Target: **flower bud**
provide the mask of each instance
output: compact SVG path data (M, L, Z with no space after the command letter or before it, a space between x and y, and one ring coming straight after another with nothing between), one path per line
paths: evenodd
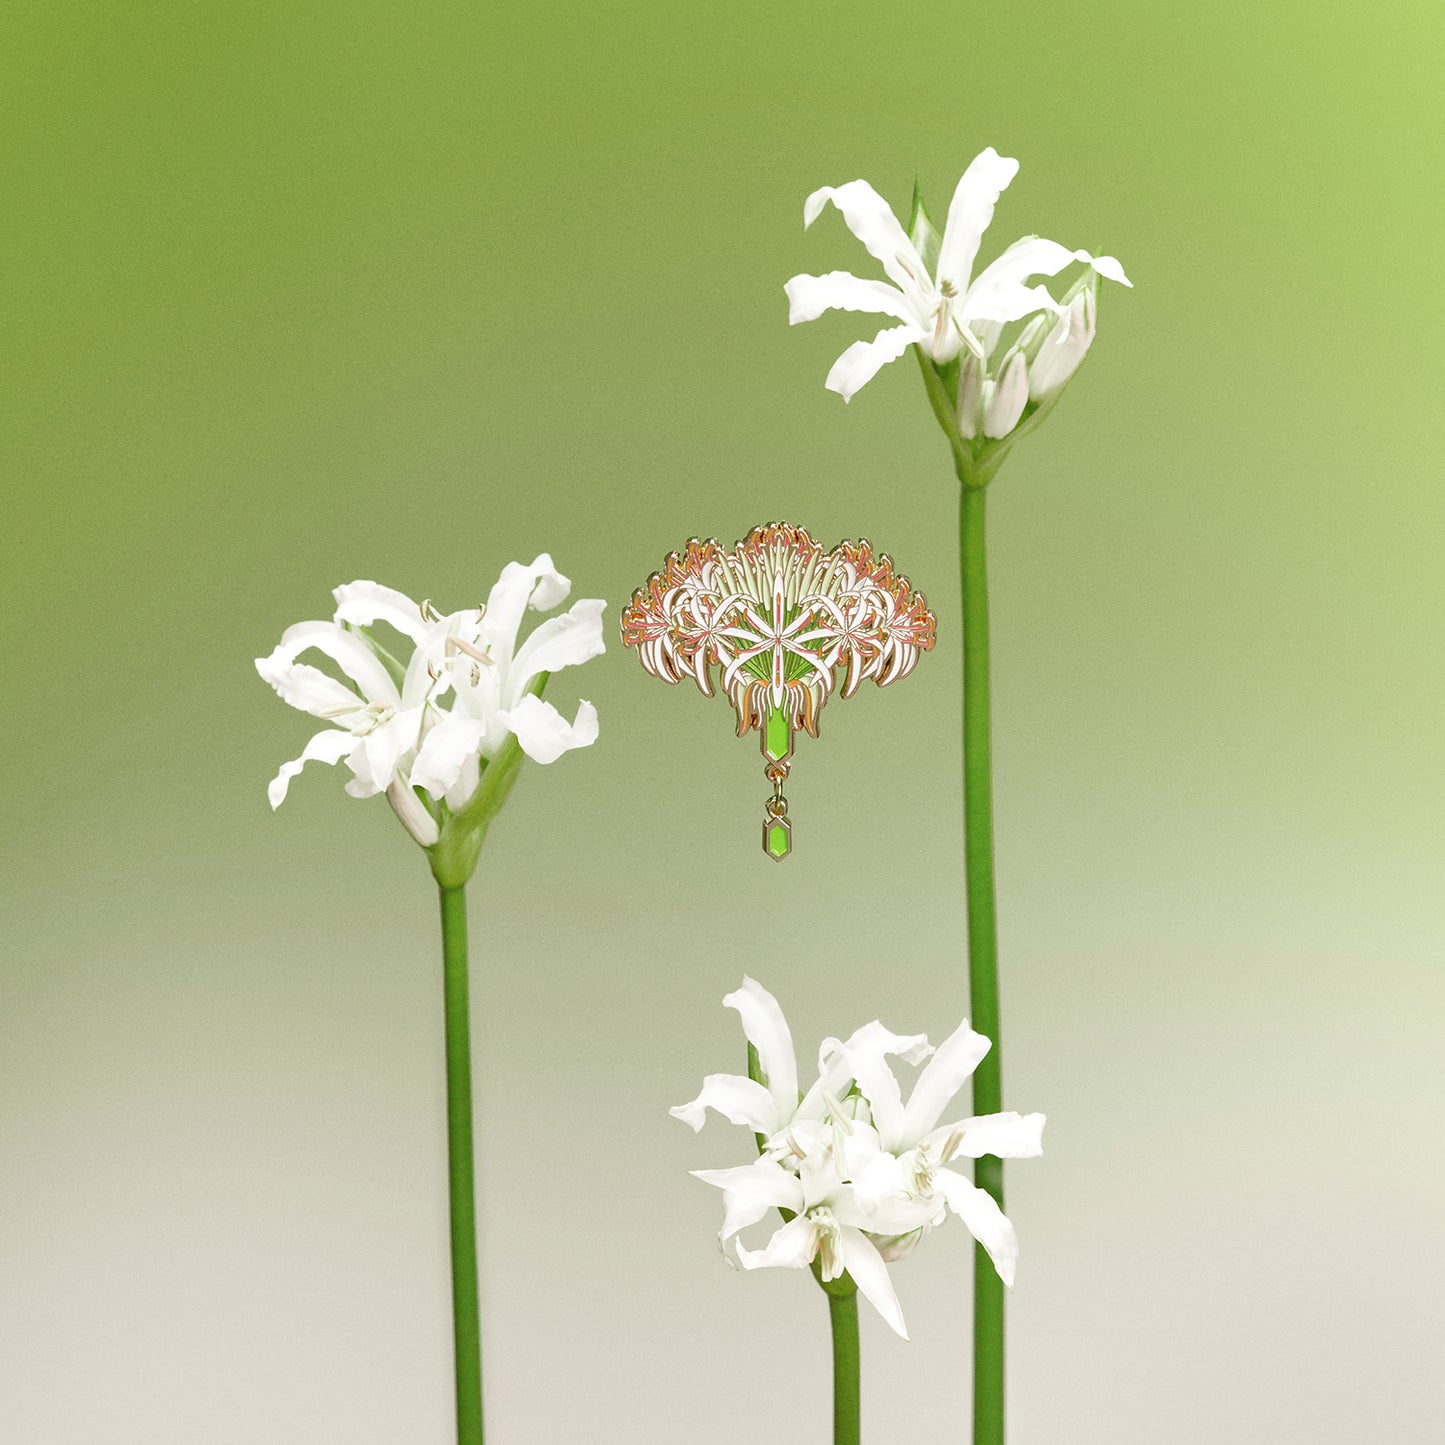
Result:
M958 386L958 429L961 437L970 440L980 435L983 423L983 390L985 385L982 373L983 368L977 356L970 351L962 358Z
M1030 390L1027 365L1024 355L1018 348L1014 348L1005 359L997 382L992 384L985 399L983 422L984 436L993 439L1000 439L1008 435L1017 424L1029 399Z
M1077 370L1094 339L1096 323L1095 286L1091 277L1073 297L1067 309L1040 344L1028 368L1028 387L1030 399L1041 405L1054 399Z

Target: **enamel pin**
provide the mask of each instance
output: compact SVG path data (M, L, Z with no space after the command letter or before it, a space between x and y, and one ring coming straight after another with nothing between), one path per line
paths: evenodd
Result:
M882 687L906 676L935 641L935 616L886 554L874 554L869 541L845 542L826 553L802 527L778 523L756 528L727 552L714 540L691 540L637 591L620 619L623 645L636 648L644 669L672 685L689 675L706 697L714 694L714 668L737 714L737 736L756 729L773 793L764 807L763 850L778 862L791 852L791 828L784 791L798 727L817 738L820 711L836 687L846 699L869 677Z

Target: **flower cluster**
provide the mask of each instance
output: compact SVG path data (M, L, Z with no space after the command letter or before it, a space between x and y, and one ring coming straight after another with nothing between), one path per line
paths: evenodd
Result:
M913 671L921 654L934 646L935 620L922 595L865 541L844 543L826 553L802 527L776 523L754 529L729 551L713 540L689 542L684 552L671 552L663 569L636 591L621 620L624 644L636 648L645 670L671 684L690 676L704 695L712 696L714 666L737 713L739 736L764 726L769 709L786 711L790 724L817 736L819 711L842 674L841 696L850 697L865 678L884 686Z
M359 581L334 589L336 607L332 621L305 621L288 628L269 657L255 659L258 672L287 703L332 725L312 737L298 758L283 765L267 791L273 808L280 807L291 781L308 761L346 762L352 774L345 790L358 798L384 793L408 831L424 848L437 844L442 803L454 815L470 801L486 765L512 735L528 758L550 764L567 751L593 743L599 733L595 708L582 700L572 724L537 695L539 678L602 653L601 600L579 600L568 612L543 622L518 647L518 632L526 609L549 610L565 600L571 585L544 553L531 564L508 563L483 606L446 614L371 581ZM311 649L329 660L351 685L298 657ZM401 641L395 654L373 634L376 624L385 624Z
M880 195L863 179L815 191L805 202L804 223L810 226L830 201L893 284L836 271L821 276L799 275L786 282L790 324L811 321L831 309L889 315L901 322L847 348L830 370L825 385L848 400L884 366L914 345L948 383L952 426L963 441L1001 441L1055 400L1081 362L1094 338L1097 277L1131 285L1118 261L1036 236L1021 238L975 275L974 262L999 197L1018 172L1018 162L987 148L973 160L958 183L941 237L934 230L917 195L909 234ZM1083 277L1059 300L1030 278L1055 276L1077 261L1087 266Z
M909 1254L924 1233L956 1214L987 1251L1004 1283L1012 1287L1018 1251L1016 1232L993 1199L949 1165L986 1154L1010 1159L1040 1155L1044 1114L1003 1113L939 1123L949 1103L991 1046L965 1022L935 1050L924 1035L900 1036L873 1021L843 1040L827 1038L819 1051L819 1078L802 1094L790 1030L775 998L749 977L722 1002L739 1013L747 1040L756 1052L759 1077L708 1075L697 1098L670 1111L698 1131L709 1107L756 1134L761 1156L750 1165L696 1172L696 1177L723 1190L724 1217L719 1244L742 1268L815 1266L825 1283L847 1274L893 1329L906 1338L902 1313L886 1265ZM748 1249L738 1236L776 1207L785 1220L762 1249ZM905 1103L891 1060L923 1066Z

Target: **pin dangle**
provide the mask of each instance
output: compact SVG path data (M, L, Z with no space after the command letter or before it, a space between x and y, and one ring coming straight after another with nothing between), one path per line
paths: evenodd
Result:
M920 655L934 646L936 622L924 599L883 553L875 555L869 541L845 542L826 553L802 527L776 523L757 528L727 551L714 540L691 540L637 591L620 619L623 644L636 650L645 671L673 685L690 676L704 696L713 696L715 676L735 709L739 738L756 729L773 793L764 807L763 852L777 862L791 853L791 823L782 787L788 776L798 727L816 739L820 710L831 696L851 697L866 678L883 687L912 672Z

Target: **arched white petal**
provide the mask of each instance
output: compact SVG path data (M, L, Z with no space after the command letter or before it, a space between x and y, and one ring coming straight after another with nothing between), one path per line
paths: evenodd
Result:
M292 625L283 633L278 651L287 653L293 658L311 647L332 659L368 701L383 702L396 706L400 700L397 690L385 667L363 640L332 622L308 621Z
M769 1137L779 1128L775 1102L770 1092L760 1084L743 1076L716 1074L705 1077L701 1091L695 1099L686 1104L671 1108L668 1113L690 1126L696 1133L704 1125L706 1108L711 1108L733 1123L744 1126L756 1133Z
M527 756L538 763L550 764L570 750L591 745L599 735L598 719L595 707L587 700L580 701L574 722L569 724L553 706L532 695L526 695L513 708L498 713L498 718L507 729L514 733Z
M905 1340L908 1336L901 1309L887 1266L875 1245L858 1228L844 1227L841 1232L844 1263L846 1269L862 1293L894 1331Z
M723 1245L741 1230L761 1220L770 1208L787 1208L797 1213L803 1206L802 1190L798 1178L769 1160L760 1160L754 1164L721 1170L693 1171L694 1176L723 1190L725 1217L718 1241Z
M889 206L867 181L858 179L837 187L822 187L807 198L804 209L805 228L810 226L829 201L839 210L848 228L882 266L885 272L894 283L910 295L922 295L928 284L926 270L911 241Z
M848 1074L868 1102L882 1148L891 1151L900 1146L905 1114L898 1082L882 1053L871 1049L851 1049L845 1046L842 1051Z
M291 779L300 773L307 761L319 761L333 765L350 755L359 740L347 731L329 729L313 735L298 758L283 764L268 787L268 799L273 810L277 809L286 797Z
M365 626L380 621L419 644L429 630L417 603L398 591L369 580L358 580L333 589L333 595L337 603L335 618L337 622Z
M365 701L341 683L315 667L295 662L292 650L280 644L267 657L254 659L258 674L290 705L314 716L340 715L351 708L359 713L365 706Z
M811 1086L797 1112L803 1118L821 1118L826 1107L825 1096L840 1098L852 1082L848 1057L852 1051L867 1051L901 1058L910 1065L916 1065L933 1052L925 1034L898 1036L876 1020L859 1028L845 1042L834 1038L825 1039L819 1050L819 1079Z
M846 403L886 364L902 355L909 345L927 340L929 333L915 324L908 323L878 333L871 342L859 341L850 346L836 361L825 380L825 387L840 394Z
M976 1240L984 1247L1006 1287L1013 1288L1019 1249L1017 1235L1012 1225L991 1196L950 1169L940 1169L935 1177L935 1186L946 1198L950 1207L962 1220Z
M815 320L828 310L884 314L922 325L924 320L901 290L884 282L860 278L844 271L833 271L820 276L801 274L790 279L784 286L789 303L789 325Z
M442 799L456 782L468 757L475 755L486 729L484 720L455 711L445 714L426 734L411 770L411 781L426 790L433 798Z
M479 643L492 643L492 653L503 666L509 663L515 650L517 633L525 610L529 606L534 610L545 611L559 605L570 592L571 581L556 570L550 554L542 553L529 566L513 561L507 564L489 595L484 618L478 629Z
M538 672L555 672L567 666L580 664L605 651L601 620L606 603L599 599L583 599L575 603L565 615L549 619L535 629L517 651L506 671L503 700L507 706L514 706Z
M1018 282L1006 282L984 289L971 289L959 309L961 320L969 324L981 320L987 320L1003 323L1022 319L1039 311L1047 311L1055 315L1062 315L1065 309L1057 302L1043 285L1028 287Z
M804 1268L810 1263L814 1250L815 1225L804 1215L799 1215L776 1231L762 1250L752 1251L738 1243L736 1252L739 1262L745 1270L769 1267Z
M1047 1117L1041 1113L1023 1115L1011 1111L996 1114L963 1119L932 1131L922 1143L930 1151L941 1150L957 1137L958 1141L951 1151L951 1157L978 1158L986 1154L1002 1158L1020 1158L1037 1157L1042 1154L1042 1133Z
M790 1030L776 998L752 978L745 976L740 987L723 998L723 1005L739 1013L745 1037L756 1049L765 1084L775 1101L779 1128L791 1118L799 1104L796 1058Z
M958 296L965 292L982 237L992 220L998 197L1018 173L1018 160L999 156L993 147L988 147L972 161L960 179L951 202L941 244L936 282L941 289L948 282Z
M944 1110L992 1046L988 1039L972 1030L966 1019L938 1048L918 1077L908 1103L902 1135L912 1145L936 1126Z

